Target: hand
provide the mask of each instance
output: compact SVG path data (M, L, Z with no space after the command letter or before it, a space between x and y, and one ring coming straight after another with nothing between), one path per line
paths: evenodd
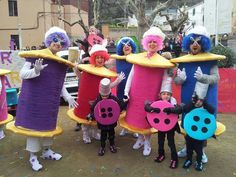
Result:
M129 100L129 95L127 94L128 95L124 95L123 100L124 102L128 102Z
M158 108L152 108L153 111L151 112L160 113L161 110Z
M203 73L200 67L198 67L194 74L194 76L197 80L201 80L203 76Z
M39 59L35 61L34 65L34 69L36 74L39 74L41 70L43 70L46 66L47 68L48 64L43 65L43 59Z
M72 108L77 108L75 107L79 106L77 102L76 102L72 96L67 99L69 106L70 110Z
M122 72L118 75L117 79L119 83L123 80L125 79L125 75L124 72Z
M172 114L172 108L170 107L166 107L168 108L164 108L163 111L164 112L169 115L171 112Z
M186 75L185 68L183 68L182 71L179 69L177 71L177 78L178 76L181 80L185 81L187 77Z

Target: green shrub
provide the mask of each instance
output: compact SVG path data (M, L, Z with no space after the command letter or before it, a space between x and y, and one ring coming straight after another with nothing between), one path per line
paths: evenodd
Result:
M218 63L218 67L221 68L226 68L233 67L236 62L236 55L233 50L227 47L224 47L219 45L214 47L213 47L211 51L211 53L222 55L226 56L226 59L224 60L219 60Z

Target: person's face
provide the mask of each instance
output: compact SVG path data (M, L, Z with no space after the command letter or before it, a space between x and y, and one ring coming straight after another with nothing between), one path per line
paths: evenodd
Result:
M100 67L104 66L105 62L105 59L104 58L100 56L96 56L95 59L95 65L99 67Z
M199 45L200 39L200 38L193 39L192 37L190 47L190 53L194 55L195 55L201 52L202 49L200 43Z
M123 51L124 55L127 55L131 53L132 51L132 46L131 48L130 44L125 44L123 47Z
M53 39L53 43L52 41L49 47L49 49L53 52L51 53L55 54L60 51L62 50L63 45L65 45L65 42L61 39L56 37L54 38Z
M147 46L148 48L148 52L153 52L153 53L158 51L158 46L156 42L156 41L151 40L151 41L148 42L148 46Z
M168 101L171 99L171 93L164 91L160 93L160 96L161 100Z
M89 34L97 34L97 29L94 27L90 27L89 32Z

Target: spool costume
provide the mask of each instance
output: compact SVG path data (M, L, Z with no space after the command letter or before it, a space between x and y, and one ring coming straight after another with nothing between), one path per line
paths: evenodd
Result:
M28 136L26 148L30 153L30 161L33 170L38 171L43 168L37 159L37 156L33 153L40 151L42 145L44 148L42 156L45 159L59 160L62 156L59 154L54 152L49 148L52 144L52 137L53 137L62 133L62 129L57 124L57 118L60 102L60 94L61 94L65 76L67 67L74 67L75 65L71 62L57 56L56 53L57 52L68 47L70 42L66 32L58 27L52 27L45 33L45 43L47 47L46 49L40 50L20 52L19 56L26 58L26 62L20 72L20 75L23 80L22 85L21 92L18 103L15 122L10 122L6 128L16 133Z
M145 101L148 100L152 101L157 100L160 90L165 69L168 68L173 68L175 65L168 60L156 53L157 51L162 49L163 43L165 36L159 28L155 27L151 27L148 31L144 33L143 38L143 47L148 51L143 53L137 54L132 54L127 56L127 61L133 64L132 68L127 81L125 89L125 95L129 100L127 109L126 114L120 121L120 125L125 128L133 132L139 133L139 137L133 147L133 149L138 149L144 145L143 155L149 155L151 151L150 140L150 136L153 132L150 126L145 118L146 117L146 113L143 107Z
M9 114L8 113L7 103L6 96L5 82L6 76L4 76L10 73L10 70L2 69L0 69L0 140L4 138L5 136L3 129L5 124L11 121L12 119L13 121L13 116Z

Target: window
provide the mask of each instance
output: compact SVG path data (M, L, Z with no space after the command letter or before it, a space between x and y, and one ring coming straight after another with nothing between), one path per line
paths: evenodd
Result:
M195 9L194 7L192 15L194 16L195 14Z
M10 41L11 39L10 43L10 47L12 50L16 50L19 49L19 35L11 35Z
M9 16L18 16L18 15L17 0L8 0L9 14Z

